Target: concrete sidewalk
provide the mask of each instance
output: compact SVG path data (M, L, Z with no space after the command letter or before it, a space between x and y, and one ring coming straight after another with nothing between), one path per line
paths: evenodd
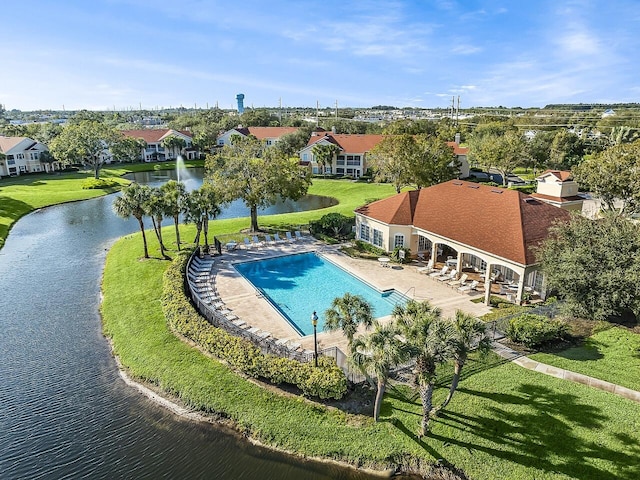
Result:
M542 373L547 375L576 383L587 385L591 387L606 391L631 400L640 403L640 392L618 385L578 373L562 369L533 360L521 353L513 350L498 342L493 342L492 347L495 352L502 357L524 368Z

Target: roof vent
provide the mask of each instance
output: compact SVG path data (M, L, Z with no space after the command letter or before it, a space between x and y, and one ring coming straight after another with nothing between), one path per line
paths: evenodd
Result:
M535 198L529 197L528 197L524 199L525 202L529 204L537 204L538 202Z
M494 193L501 194L505 191L504 190L492 189L491 192Z
M473 184L472 185L468 185L468 188L478 189L479 187L479 185Z
M459 186L463 185L463 183L458 181L454 181L452 182L454 186L455 185Z

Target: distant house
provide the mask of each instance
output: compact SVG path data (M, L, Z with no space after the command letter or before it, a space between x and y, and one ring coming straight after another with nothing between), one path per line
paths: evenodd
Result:
M309 140L308 145L299 152L301 163L311 165L312 173L317 174L324 173L351 176L357 179L364 174L369 167L367 163L367 156L372 149L385 138L385 135L375 134L337 134L329 132L314 132ZM321 172L321 167L317 164L313 151L314 145L333 144L340 149L330 165L325 165L325 172ZM459 146L458 142L447 142L454 150L460 165L460 177L469 177L469 167L467 159L468 148Z
M15 176L27 173L42 172L50 172L53 168L52 164L45 162L41 162L41 156L43 152L48 151L46 145L26 137L10 137L0 136L0 151L4 156L4 158L0 157L0 177L5 176Z
M217 142L218 146L228 145L232 144L232 136L237 135L244 137L251 135L265 142L267 146L272 146L276 144L283 135L298 132L298 127L243 127L239 126L239 127L229 130L218 136Z
M432 187L401 193L356 209L356 239L375 245L388 253L398 247L408 247L412 252L421 253L437 262L445 262L449 257L454 260L458 271L466 270L480 275L485 285L485 302L489 301L492 281L499 280L517 286L513 292L519 304L525 292L530 292L544 298L546 294L546 283L535 257L534 248L547 237L550 228L556 221L568 221L570 213L517 191L493 187L459 180L452 180Z
M198 158L199 154L197 150L193 146L192 134L187 131L180 131L172 129L142 129L138 130L123 130L122 132L125 136L143 139L147 144L146 148L141 149L140 159L146 162L171 160L175 159L180 155L189 160ZM169 148L165 147L163 140L171 136L175 136L181 138L185 141L185 148L180 151L177 147Z
M581 212L584 198L578 194L578 185L574 180L570 171L548 170L536 178L537 184L536 192L531 196L546 203L565 210Z

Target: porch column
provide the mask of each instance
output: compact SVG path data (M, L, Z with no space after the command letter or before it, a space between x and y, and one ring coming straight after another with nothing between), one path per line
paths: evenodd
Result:
M492 286L491 273L492 265L488 263L487 264L487 265L485 273L485 283L484 281L485 289L485 305L490 306L491 286Z
M438 244L434 242L432 242L431 257L433 264L433 268L435 269L437 257L437 246Z
M522 269L521 271L517 272L519 275L518 287L516 297L516 304L521 305L522 303L522 298L524 290L525 277L526 269Z

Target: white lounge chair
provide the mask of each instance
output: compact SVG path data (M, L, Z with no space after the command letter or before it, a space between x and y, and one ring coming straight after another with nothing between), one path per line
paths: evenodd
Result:
M252 244L249 238L247 237L245 237L244 240L245 249L250 249L252 248Z
M468 274L464 273L460 278L461 279L450 281L449 280L448 285L452 287L457 287L465 285L468 278Z
M459 291L463 293L468 293L476 290L478 285L478 281L474 280L470 284L459 287L458 290Z
M270 245L274 245L275 243L275 242L271 237L271 235L267 234L265 236L265 242Z
M276 233L274 235L274 242L279 243L283 242L283 239L278 235L280 234Z
M303 240L303 239L302 235L300 231L295 231L295 234L296 240Z
M456 269L454 269L449 273L435 278L439 281L443 282L447 282L455 279L458 273Z
M257 235L254 235L252 238L254 245L257 247L263 246L265 244L261 241L260 241Z
M445 266L441 267L443 268L439 271L435 272L429 274L430 277L435 278L446 274L449 268L449 267L445 265Z
M292 235L290 231L289 231L285 232L285 233L287 241L292 242L296 240L292 237Z
M429 260L426 266L418 267L417 266L416 270L418 273L428 274L432 272L433 270L433 261L431 260Z

